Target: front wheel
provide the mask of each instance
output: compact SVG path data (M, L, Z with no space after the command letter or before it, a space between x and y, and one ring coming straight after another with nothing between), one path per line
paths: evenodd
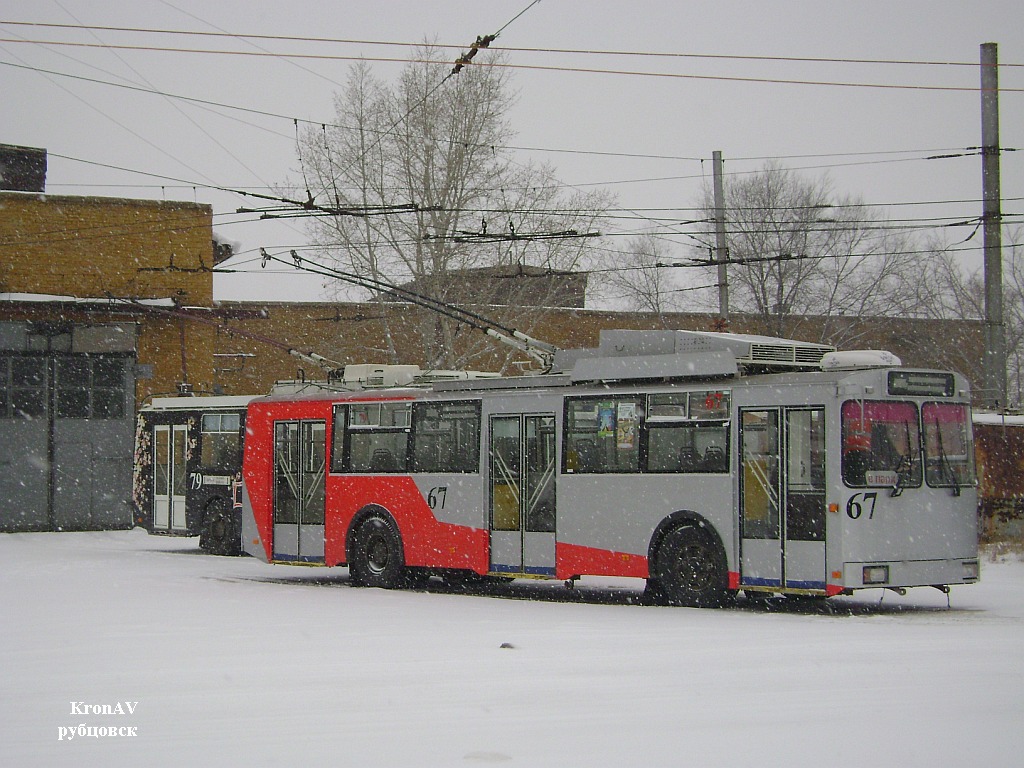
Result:
M720 607L728 598L726 564L712 534L696 526L684 526L674 529L666 534L659 547L651 597L664 604L688 607Z
M390 519L375 515L363 522L356 531L351 553L349 567L351 579L355 585L393 589L403 585L404 573L404 561L399 533Z

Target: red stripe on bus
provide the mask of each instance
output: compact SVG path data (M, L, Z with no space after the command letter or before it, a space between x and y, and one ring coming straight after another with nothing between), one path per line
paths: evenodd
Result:
M325 561L327 565L336 565L345 561L346 535L356 514L368 506L375 505L387 511L399 526L407 566L470 569L482 574L487 572L489 564L489 535L488 530L438 521L413 479L402 475L346 475L327 477L327 507L325 525Z
M648 578L648 557L639 555L608 550L573 544L558 542L556 546L556 578L568 579L576 575L599 575Z

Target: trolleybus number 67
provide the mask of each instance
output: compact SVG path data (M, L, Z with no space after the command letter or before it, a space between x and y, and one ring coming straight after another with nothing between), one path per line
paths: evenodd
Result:
M430 489L427 496L427 503L430 509L435 510L440 509L444 509L447 490L447 486L438 486Z
M853 494L848 501L846 508L846 512L849 518L856 520L862 517L862 515L867 511L867 519L873 519L878 492L865 492Z

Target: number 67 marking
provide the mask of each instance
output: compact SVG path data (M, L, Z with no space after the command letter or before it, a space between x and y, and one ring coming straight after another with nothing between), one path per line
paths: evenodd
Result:
M866 492L853 494L848 501L846 508L846 512L849 518L856 520L862 516L866 506L868 513L868 520L873 519L876 502L878 496L878 492ZM863 500L859 499L863 496Z
M444 509L446 500L447 486L439 486L430 489L427 498L427 503L430 509L434 510L439 509Z

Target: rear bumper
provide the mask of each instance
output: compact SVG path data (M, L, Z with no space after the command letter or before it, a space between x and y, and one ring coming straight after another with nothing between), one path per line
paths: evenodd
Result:
M844 563L842 586L847 589L929 586L976 583L980 576L980 565L977 557L932 560L855 562Z

